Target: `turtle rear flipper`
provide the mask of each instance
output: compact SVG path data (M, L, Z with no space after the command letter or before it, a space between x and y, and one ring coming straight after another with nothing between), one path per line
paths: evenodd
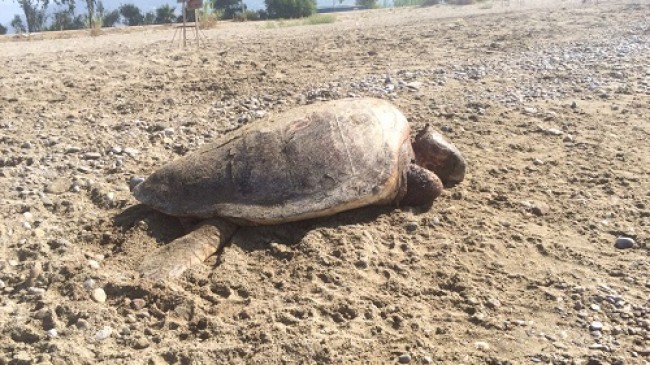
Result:
M145 257L139 267L139 271L143 277L156 280L177 278L186 270L191 267L202 263L209 257L218 251L221 246L228 242L237 229L237 225L221 219L211 219L203 221L192 231L186 235L177 239L166 245L159 248L151 254Z

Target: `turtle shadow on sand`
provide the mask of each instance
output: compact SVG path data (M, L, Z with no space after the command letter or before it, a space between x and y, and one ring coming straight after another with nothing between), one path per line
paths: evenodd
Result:
M246 226L240 227L228 242L221 245L215 255L220 257L225 247L234 244L246 252L268 250L271 243L277 243L288 246L298 245L308 233L319 228L336 228L344 226L370 223L376 221L378 217L394 212L397 208L396 206L369 206L339 213L332 216L322 217L287 223L272 225ZM165 245L173 241L191 231L194 224L199 222L183 221L177 217L167 215L143 204L137 204L126 209L113 217L113 224L125 231L134 227L140 222L145 222L148 235L161 245Z

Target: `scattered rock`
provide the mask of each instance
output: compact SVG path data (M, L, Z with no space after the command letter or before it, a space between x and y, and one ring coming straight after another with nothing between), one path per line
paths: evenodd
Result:
M401 355L398 357L398 362L401 364L408 364L410 363L412 359L410 354L406 353Z
M90 329L90 325L88 321L84 319L78 319L75 325L76 325L77 328L81 330L88 330Z
M147 348L148 346L149 348L149 342L146 338L142 337L135 339L133 343L133 348L138 350Z
M592 331L602 331L602 330L604 326L602 322L598 321L594 321L590 323L589 329Z
M96 284L95 280L91 278L90 278L86 280L85 280L83 284L84 289L89 291L94 289Z
M83 155L83 158L87 160L97 160L101 158L101 154L96 152L88 152Z
M103 288L97 288L92 291L91 296L93 300L99 303L105 303L107 296Z
M94 269L96 270L100 268L100 265L98 261L93 259L89 259L87 262L88 266L92 269Z
M61 194L69 190L70 186L70 182L68 180L64 179L57 179L52 182L46 186L45 191L46 193L55 194Z
M635 247L636 242L631 238L621 236L616 239L614 244L615 248L620 249L627 249Z
M550 129L546 129L545 132L546 134L554 136L560 136L564 134L561 130L554 128L548 128Z
M113 331L112 327L108 326L104 326L103 328L95 333L95 340L99 342L101 342L107 339L111 336Z
M405 228L407 232L415 232L418 228L419 226L417 222L413 221L410 221L405 224Z
M531 211L534 215L539 216L543 216L548 214L550 210L550 208L547 203L537 201L532 203Z
M127 154L128 156L133 157L137 156L139 152L137 149L133 148L130 148L128 147L123 149L123 153Z
M131 301L131 307L135 310L139 310L145 307L146 306L146 302L144 299L136 298Z
M19 351L13 354L11 364L16 365L29 365L34 364L34 360L32 357L28 352L24 351Z

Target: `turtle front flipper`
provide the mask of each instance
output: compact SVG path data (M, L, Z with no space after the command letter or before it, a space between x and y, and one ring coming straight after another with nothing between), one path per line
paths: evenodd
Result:
M188 234L175 240L164 246L159 248L151 254L145 257L139 267L139 271L143 277L156 280L178 278L184 271L193 266L202 263L209 257L218 251L221 246L230 240L238 227L234 224L221 219L211 219L203 221L192 231Z

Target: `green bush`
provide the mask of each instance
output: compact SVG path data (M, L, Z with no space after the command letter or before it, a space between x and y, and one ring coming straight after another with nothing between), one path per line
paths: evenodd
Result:
M316 12L316 0L265 0L266 8L269 18L283 18L288 19L306 17L310 16Z
M297 20L286 20L272 21L266 22L264 28L269 29L309 25L314 25L321 24L332 23L336 21L336 16L329 14L315 14L311 16L303 19Z
M255 11L249 10L245 10L243 11L235 14L233 19L236 21L257 21L261 20L269 18L268 17L265 10L261 10Z
M394 7L399 7L414 6L418 6L423 5L424 1L425 0L394 0Z
M0 35L3 35L7 33L7 29L4 25L0 24Z
M312 25L323 24L332 23L336 21L336 17L334 15L328 14L314 14L304 20L304 24L308 25Z
M117 23L119 22L120 18L120 14L118 10L114 10L112 11L107 13L103 15L102 22L102 26L105 27L112 27Z

